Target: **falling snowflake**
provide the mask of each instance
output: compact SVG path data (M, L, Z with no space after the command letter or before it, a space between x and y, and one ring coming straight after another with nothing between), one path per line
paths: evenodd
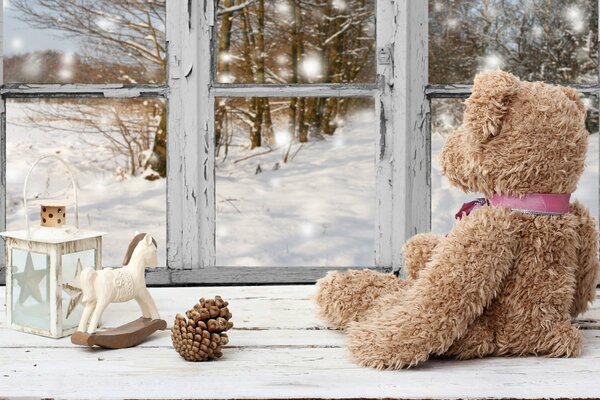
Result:
M218 80L221 83L233 83L234 81L234 77L230 74L220 74Z
M278 65L287 65L287 64L289 60L288 56L284 54L281 54L276 57L276 61Z
M107 18L101 17L100 17L95 20L95 24L101 29L108 32L113 31L116 29L117 25L113 20Z
M320 78L322 73L322 63L319 57L313 56L309 56L303 60L302 65L302 69L304 76L310 80Z
M286 146L290 143L292 139L291 135L288 131L282 130L275 132L275 141L278 146Z
M458 27L459 23L459 20L456 18L448 18L447 21L447 25L450 29L454 29L454 28Z
M570 24L572 29L576 32L580 32L584 30L585 26L585 22L584 22L582 10L578 7L574 5L571 6L566 9L566 18Z
M347 7L347 5L345 1L343 0L333 0L333 2L332 4L335 9L342 11L346 9Z
M62 57L62 64L65 66L72 66L75 62L75 54L72 52L66 52Z
M291 11L290 5L284 2L279 2L276 7L277 12L283 15L290 15Z
M68 81L68 80L72 79L73 75L73 71L72 70L67 68L64 68L59 71L59 78L64 81Z
M10 46L11 44L11 48L15 51L18 51L22 49L24 46L24 42L22 38L18 37L14 37L11 41Z
M480 70L485 71L495 70L502 67L504 63L504 61L500 55L496 54L489 54L483 58L483 62L481 66Z
M231 62L231 61L233 57L230 52L223 52L221 53L220 54L220 58L223 63L227 63Z
M536 38L541 38L543 35L543 29L541 26L537 25L533 26L531 31L533 36Z
M315 231L315 227L313 224L309 223L304 223L300 225L300 231L303 236L308 238L314 236Z

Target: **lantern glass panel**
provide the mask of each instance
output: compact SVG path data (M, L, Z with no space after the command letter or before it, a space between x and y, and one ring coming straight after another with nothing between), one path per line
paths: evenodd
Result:
M62 317L63 329L69 329L78 325L80 319L83 311L83 307L81 301L75 302L78 292L72 288L79 287L78 275L80 271L78 264L83 268L91 267L95 269L96 251L92 249L83 251L62 255ZM76 306L69 312L72 300Z
M45 254L33 252L21 249L12 249L11 256L12 282L12 322L17 325L39 329L48 330L50 326L50 311L49 278L50 273L49 262L49 256Z

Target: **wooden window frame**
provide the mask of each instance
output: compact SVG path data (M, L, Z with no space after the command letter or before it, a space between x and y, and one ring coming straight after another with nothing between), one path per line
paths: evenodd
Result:
M215 239L214 97L373 97L377 119L373 136L379 150L376 156L376 203L374 264L369 266L377 270L403 272L402 244L415 233L429 231L431 222L430 145L429 102L426 93L428 73L428 2L405 0L377 0L376 31L377 52L389 53L389 62L378 63L376 84L225 85L213 83L214 72L215 0L166 0L168 74L166 85L22 84L0 84L0 215L5 216L6 180L6 98L130 98L153 97L166 99L168 116L167 207L167 267L146 272L149 284L160 285L267 284L312 283L330 270L347 268L323 267L216 267ZM6 228L5 218L0 218L0 231ZM0 246L0 259L4 260L4 246ZM0 80L3 52L0 46ZM0 29L3 20L0 6ZM1 273L0 284L5 279Z

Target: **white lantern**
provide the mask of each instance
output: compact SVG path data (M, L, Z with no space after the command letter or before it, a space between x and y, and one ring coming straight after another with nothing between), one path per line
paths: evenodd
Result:
M60 158L52 155L40 158L31 167L25 179L23 194L25 213L25 230L0 233L6 240L6 305L8 326L17 330L49 337L58 338L72 334L76 329L82 313L81 292L79 285L79 272L86 267L101 268L102 240L103 233L79 229L77 186L74 176L68 164ZM67 201L41 201L40 226L30 227L27 211L27 190L29 178L33 170L39 162L48 158L54 158L64 165L70 175L74 195L75 217L75 226L67 225Z

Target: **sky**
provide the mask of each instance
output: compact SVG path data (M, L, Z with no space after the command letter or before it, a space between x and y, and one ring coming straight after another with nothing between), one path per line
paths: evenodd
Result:
M70 38L65 38L63 33L59 31L48 29L41 30L31 28L25 23L16 18L18 12L10 6L10 0L3 0L4 16L4 54L8 56L34 51L45 50L56 50L68 52L78 51L79 47L78 40Z

